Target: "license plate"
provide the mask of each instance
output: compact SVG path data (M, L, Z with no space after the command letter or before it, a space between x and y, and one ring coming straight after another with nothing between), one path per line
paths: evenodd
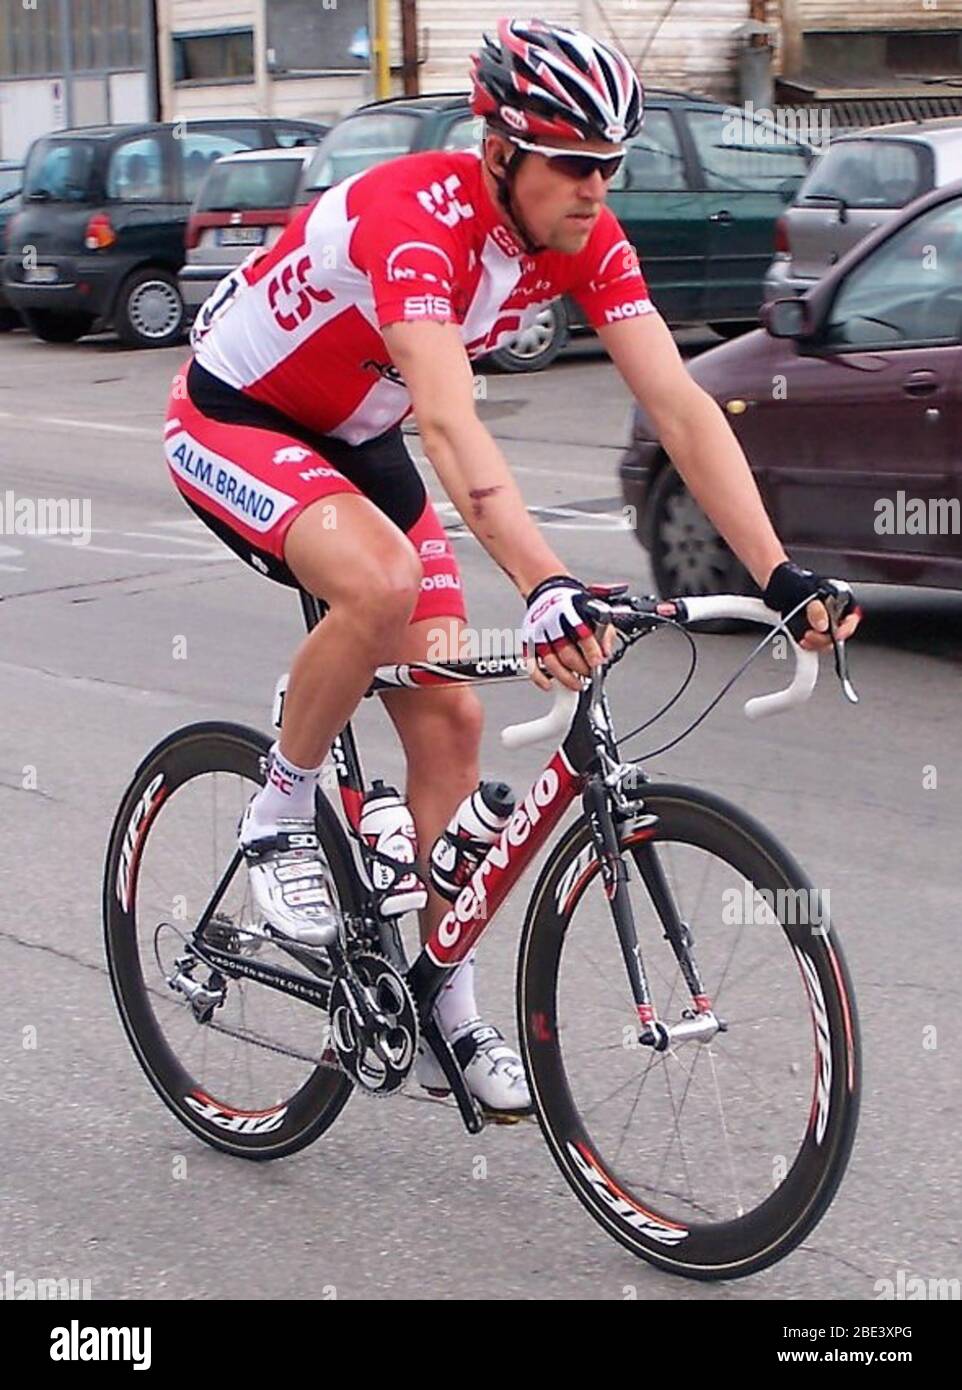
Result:
M227 246L260 245L264 243L264 228L259 227L220 228L218 241L220 245Z
M26 268L24 278L26 283L35 283L39 284L56 282L60 276L56 266L41 265Z

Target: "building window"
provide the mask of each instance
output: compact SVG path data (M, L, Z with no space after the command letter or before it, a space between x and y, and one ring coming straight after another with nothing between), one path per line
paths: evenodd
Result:
M174 83L194 82L199 83L252 79L254 74L254 54L253 29L210 30L202 33L178 34L173 36L174 58Z
M26 9L21 0L0 0L0 77L32 76L62 72L62 44L61 11L59 4L38 5L37 9Z
M72 50L74 68L79 71L123 70L136 68L143 65L143 33L145 21L145 0L70 0Z

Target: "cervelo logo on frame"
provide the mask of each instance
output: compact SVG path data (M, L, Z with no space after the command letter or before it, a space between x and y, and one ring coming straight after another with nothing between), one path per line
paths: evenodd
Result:
M438 927L437 934L439 945L446 949L454 947L459 939L464 926L486 916L487 908L487 879L493 870L502 871L508 866L513 848L518 848L526 842L535 826L541 821L543 811L553 803L561 785L557 770L549 766L542 773L476 871Z

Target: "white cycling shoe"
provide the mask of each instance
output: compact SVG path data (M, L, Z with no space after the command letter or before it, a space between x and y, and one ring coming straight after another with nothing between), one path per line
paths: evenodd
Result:
M481 1018L474 1018L459 1027L454 1034L451 1044L470 1092L488 1111L519 1114L531 1113L533 1106L522 1062L496 1027L482 1023ZM416 1079L423 1088L438 1096L450 1094L450 1085L435 1056L422 1045L416 1066Z
M248 838L244 836L250 815L249 806L241 822L239 840L248 868L255 911L279 934L299 944L312 947L327 947L338 937L340 918L334 902L329 869L323 857L313 819L281 819L274 833Z

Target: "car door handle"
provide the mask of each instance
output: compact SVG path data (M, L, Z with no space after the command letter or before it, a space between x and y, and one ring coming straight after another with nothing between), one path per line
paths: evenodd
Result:
M941 385L940 379L933 371L917 371L908 376L903 383L902 388L905 393L915 397L931 395L938 391Z
M728 225L734 222L732 214L727 210L722 210L709 214L708 221L715 224Z

